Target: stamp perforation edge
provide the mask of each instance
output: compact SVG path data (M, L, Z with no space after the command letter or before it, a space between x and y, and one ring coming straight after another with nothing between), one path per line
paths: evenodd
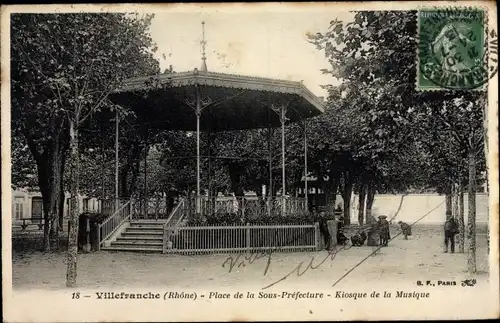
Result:
M475 88L457 89L442 87L437 84L432 87L421 88L419 85L419 81L421 73L420 68L420 57L419 53L420 35L420 28L421 26L419 16L421 11L435 8L436 11L448 11L473 10L482 10L483 14L483 29L484 45L486 46L483 61L486 65L488 73L489 52L488 48L489 40L489 35L488 31L489 21L488 8L483 6L462 6L458 5L456 6L441 6L443 7L436 6L432 7L426 6L420 6L416 8L416 17L417 24L415 53L417 65L416 66L415 83L414 81L415 90L422 93L429 92L439 92L443 91L447 92L466 91L482 91L487 92L489 81L486 82L480 86Z

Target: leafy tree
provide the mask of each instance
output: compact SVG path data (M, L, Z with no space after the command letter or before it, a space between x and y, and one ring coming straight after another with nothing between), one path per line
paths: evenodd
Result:
M331 22L329 30L323 34L309 35L310 42L323 50L332 67L322 71L343 82L340 86L327 86L329 93L329 105L334 106L331 113L324 116L330 118L334 115L342 115L335 121L335 128L346 126L340 134L342 139L347 132L350 136L346 141L348 150L338 151L335 155L344 157L341 163L344 167L335 167L342 172L335 177L340 178L341 188L344 201L349 201L355 183L364 203L365 194L368 200L368 211L370 211L375 190L381 186L399 185L398 181L391 180L386 169L401 169L396 166L402 157L401 150L411 135L411 111L415 73L414 48L416 41L416 21L414 16L406 12L357 12L353 21L345 24L337 20ZM345 221L349 220L348 207L345 206ZM363 221L363 214L359 213L359 221ZM387 162L391 161L391 167L387 167ZM334 137L330 140L336 141L339 137ZM329 133L335 129L330 127Z
M44 200L44 212L47 223L45 231L58 232L55 216L59 204L57 197L61 195L61 184L67 150L70 146L71 193L73 198L71 205L68 257L67 286L73 286L76 282L76 264L78 223L77 218L80 172L79 147L78 143L79 131L86 120L95 112L105 108L113 108L107 98L123 79L140 75L149 75L159 72L158 63L152 56L155 47L148 33L149 24L152 17L126 14L20 14L12 15L11 33L12 45L12 86L13 128L23 134L27 141L38 167L39 183ZM50 249L46 242L46 250Z
M480 91L463 91L454 93L442 94L437 99L435 94L430 94L425 107L431 111L432 123L432 132L437 133L443 133L448 134L431 144L434 149L434 155L443 160L446 168L437 169L445 176L435 177L441 179L447 184L445 188L454 193L455 199L459 199L459 195L463 192L462 186L467 185L469 201L467 235L469 241L467 254L468 254L467 268L470 273L476 272L476 200L477 182L480 174L486 170L484 147L483 113L487 104L485 93ZM460 233L459 242L459 248L463 253L464 227L463 213L460 211L459 218Z
M14 189L21 189L36 190L38 186L36 164L31 153L24 137L20 136L15 136L14 133L11 137L11 146L12 174L11 182Z
M484 120L478 113L482 112L481 96L462 98L461 108L453 109L448 106L448 116L442 116L442 108L463 94L438 92L433 94L416 92L414 86L416 67L414 48L416 44L416 12L357 12L353 21L345 24L337 20L332 21L329 30L323 34L310 35L310 42L324 52L332 67L322 71L343 82L340 86L327 86L329 93L329 109L340 115L346 110L353 111L354 115L337 123L337 128L345 122L347 129L352 128L350 141L355 149L344 151L350 168L356 166L356 176L349 176L349 171L343 170L343 183L356 182L362 203L367 190L364 183L371 182L380 191L401 191L411 187L435 185L439 191L450 197L452 184L468 177L471 205L475 190L473 182L477 172L472 170L472 165L481 166L483 161L476 158L482 153L480 123L471 120ZM448 131L453 139L461 137L455 146L445 139L436 137L436 132ZM333 127L322 133L332 133L333 141L339 142L345 133L350 133L345 130L339 136ZM344 199L348 198L351 185L343 184ZM455 124L459 120L467 120L469 128ZM434 105L433 112L427 113L424 104ZM462 175L469 159L469 176ZM442 147L438 149L425 149L429 144ZM427 122L433 123L431 128L422 127ZM473 229L469 228L469 235L473 241L472 233ZM358 219L362 223L363 216L361 211ZM319 142L323 142L329 138L319 138ZM333 117L327 111L325 118ZM409 140L417 136L418 140ZM470 209L469 214L475 213Z
M326 164L334 162L333 156L347 156L341 164L349 167L336 167L337 173L341 170L341 188L345 200L349 198L352 184L356 183L363 203L368 190L365 183L372 183L378 191L400 191L417 186L433 186L450 197L453 184L467 182L470 194L469 225L469 270L475 271L474 257L475 233L475 183L478 171L483 169L481 141L484 140L481 123L484 106L482 94L447 92L423 93L415 91L416 60L414 50L416 43L416 12L357 12L353 21L345 24L337 20L332 21L328 32L309 35L310 42L324 51L331 67L322 71L341 81L341 86L327 86L329 93L329 109L323 118L332 120L332 115L349 115L335 124L337 128L345 127L339 135L334 127L320 128L321 133L331 133L333 138L318 138L318 149L333 148L332 154L321 163ZM342 142L347 133L351 136L346 142L352 144L351 150L333 145L327 141ZM363 215L360 211L359 222L363 221ZM317 156L327 156L323 152ZM442 137L443 132L450 134ZM432 106L429 112L426 106ZM346 220L350 217L345 213Z

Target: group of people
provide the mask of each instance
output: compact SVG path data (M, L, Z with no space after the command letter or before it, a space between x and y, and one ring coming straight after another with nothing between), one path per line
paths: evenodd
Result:
M330 230L328 229L328 225L326 215L326 207L321 206L315 209L319 216L319 228L322 235L324 239L326 249L329 250L331 246L331 239ZM336 239L338 244L344 244L347 239L342 232L343 222L344 221L339 221L337 228L337 235ZM335 211L336 218L339 213L343 212L338 205ZM338 217L339 220L342 218Z
M445 252L448 252L448 246L452 247L450 252L454 253L455 247L454 237L459 231L458 225L451 213L447 210L446 215L447 219L444 226L445 246L446 247ZM386 247L391 239L390 230L390 223L387 219L387 215L382 215L378 217L378 221L374 224L370 230L376 230L379 236L379 245L385 247ZM335 218L338 220L337 225L337 237L336 235L337 244L341 245L345 245L349 239L346 235L344 229L344 223L341 209L338 205L335 214ZM329 231L325 215L327 210L323 207L317 209L320 216L320 230L325 242L326 249L330 249L331 240L331 236ZM361 229L350 236L350 239L353 246L363 246L368 238L368 233ZM412 226L402 221L398 221L403 236L406 241L412 234Z
M371 234L373 230L377 232L379 237L379 245L386 247L391 239L390 230L390 223L387 219L387 215L382 215L378 217L378 221L372 225L369 230L369 234ZM364 230L360 230L351 236L351 241L354 246L362 246L367 239L368 235ZM411 226L401 221L397 222L400 226L405 239L412 235Z

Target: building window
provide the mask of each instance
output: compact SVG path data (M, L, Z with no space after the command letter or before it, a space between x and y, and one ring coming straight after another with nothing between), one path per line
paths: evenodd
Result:
M43 216L43 201L41 197L34 197L32 198L32 202L31 217L34 218L42 218Z
M83 212L88 212L89 210L89 198L84 198L83 201Z
M24 198L15 198L14 203L14 209L15 219L18 220L24 218Z

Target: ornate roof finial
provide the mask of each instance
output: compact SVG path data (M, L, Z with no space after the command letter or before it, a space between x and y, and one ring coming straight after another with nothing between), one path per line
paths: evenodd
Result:
M205 40L205 23L206 22L202 21L202 39L200 42L202 49L202 63L200 71L207 72L206 57L205 51L205 47L207 43Z

